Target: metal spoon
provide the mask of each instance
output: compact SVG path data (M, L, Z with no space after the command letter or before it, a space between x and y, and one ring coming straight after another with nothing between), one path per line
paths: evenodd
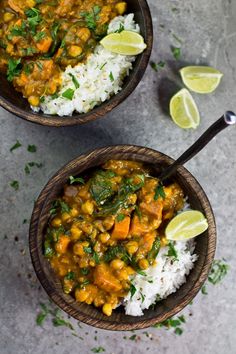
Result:
M158 178L160 182L162 182L173 174L180 165L183 165L192 158L206 146L217 134L228 126L236 124L236 114L230 111L226 111L226 113L208 128L193 145L188 148L177 160L162 172Z

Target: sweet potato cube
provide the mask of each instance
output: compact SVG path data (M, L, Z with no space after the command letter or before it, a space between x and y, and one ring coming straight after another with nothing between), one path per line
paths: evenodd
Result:
M134 215L134 216L131 223L130 233L133 237L133 235L137 236L141 235L149 230L149 228L147 224L142 223L142 221L140 221L138 216L136 215Z
M125 216L125 218L121 221L117 221L116 219L115 224L112 233L112 238L115 239L126 239L128 235L129 231L130 223L130 218L129 216Z
M122 286L119 280L114 277L116 276L113 275L111 270L107 264L103 263L97 266L96 267L94 273L94 283L100 288L106 291L111 292L117 292L121 290Z

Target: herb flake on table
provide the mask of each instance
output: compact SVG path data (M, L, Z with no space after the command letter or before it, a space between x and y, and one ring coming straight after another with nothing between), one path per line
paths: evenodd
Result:
M70 328L68 329L74 330L74 329L71 323L70 322L65 320L57 315L57 316L52 319L52 322L55 327L64 326Z
M229 265L226 264L224 260L214 260L212 265L211 270L208 277L208 280L211 284L215 285L221 282L223 279L227 274L229 269Z
M99 346L100 347L95 347L90 350L94 353L100 353L105 352L105 349L103 347Z
M134 340L138 337L136 336L138 335L134 334L128 338L130 339L128 340Z
M14 189L15 189L15 191L19 190L19 182L16 180L14 180L10 182L10 186Z
M24 170L26 174L30 174L31 172L31 168L33 167L42 168L43 164L41 163L33 162L30 162L26 163Z
M16 149L17 149L23 145L18 141L20 140L17 140L15 144L10 148L10 152L12 152Z
M30 143L27 147L27 151L33 153L35 153L37 150L37 148L34 144L30 145Z
M161 69L165 67L165 63L164 61L160 61L157 63L156 63L153 61L151 61L150 64L151 68L155 71L157 72Z
M171 46L171 50L173 57L177 60L179 60L181 56L181 48L179 47Z

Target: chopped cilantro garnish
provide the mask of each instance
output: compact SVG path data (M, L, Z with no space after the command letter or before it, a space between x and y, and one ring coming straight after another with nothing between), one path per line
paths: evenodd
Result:
M72 100L74 95L74 90L70 88L67 89L67 90L62 93L62 97L66 98L67 99Z
M70 273L69 271L65 277L66 280L74 280L75 278L75 273L72 271L70 271Z
M125 216L124 214L118 214L116 218L117 221L120 222L124 220Z
M10 58L8 61L7 78L7 80L11 82L16 75L17 77L20 73L22 68L21 59L14 59Z
M96 29L96 23L99 19L99 13L101 12L101 8L97 5L95 5L92 10L91 12L82 12L81 11L80 16L83 17L86 23L87 27L91 30L95 31Z
M131 283L130 288L131 298L132 300L132 298L136 292L137 290L135 286Z
M131 340L135 340L137 336L138 335L134 334L128 338Z
M110 72L109 77L111 82L114 82L114 77L112 72Z
M84 245L83 249L85 253L91 254L93 252L91 247L85 247Z
M67 321L66 321L62 318L61 318L58 316L56 316L56 317L52 319L52 322L55 327L61 326L65 326L72 330L74 329L71 323Z
M42 39L46 37L47 33L46 35L46 32L42 31L35 34L37 35L34 36L34 40L37 42L41 41Z
M120 28L113 32L116 33L122 33L120 32L124 31L124 25L120 23L119 27Z
M83 178L81 177L76 177L76 178L72 176L69 176L69 180L70 184L77 183L85 184L85 182Z
M80 87L80 85L76 77L71 73L69 73L69 75L72 79L72 81L76 89Z
M222 280L226 275L229 269L229 266L221 260L214 260L212 266L210 273L208 277L208 281L214 285L221 282Z
M167 252L166 256L171 257L173 257L173 260L176 261L178 260L178 255L176 250L174 246L174 243L170 242L168 244L168 254Z
M155 190L154 200L156 200L160 197L162 197L164 200L166 196L165 193L163 186L164 185L159 184L159 186L158 184Z

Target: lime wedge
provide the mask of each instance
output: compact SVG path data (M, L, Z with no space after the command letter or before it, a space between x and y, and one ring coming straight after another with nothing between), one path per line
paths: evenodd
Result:
M187 88L195 92L204 94L213 92L218 86L220 82L223 75L221 72L211 67L203 66L187 66L189 67L185 67L180 70L181 77L183 81Z
M200 122L200 117L198 109L193 98L187 89L182 89L178 92L171 98L170 103L170 113L171 117L176 124L180 127L184 129L193 128L195 129L199 124Z
M119 33L112 33L103 38L100 42L103 46L106 49L110 51L118 54L127 55L137 55L143 52L146 47L147 47L142 36L139 34L135 32L129 31L123 31Z
M169 223L166 228L165 233L167 239L175 241L182 241L190 239L195 237L199 235L208 229L208 224L206 219L204 215L199 211L193 210L189 210L181 213L175 216Z

